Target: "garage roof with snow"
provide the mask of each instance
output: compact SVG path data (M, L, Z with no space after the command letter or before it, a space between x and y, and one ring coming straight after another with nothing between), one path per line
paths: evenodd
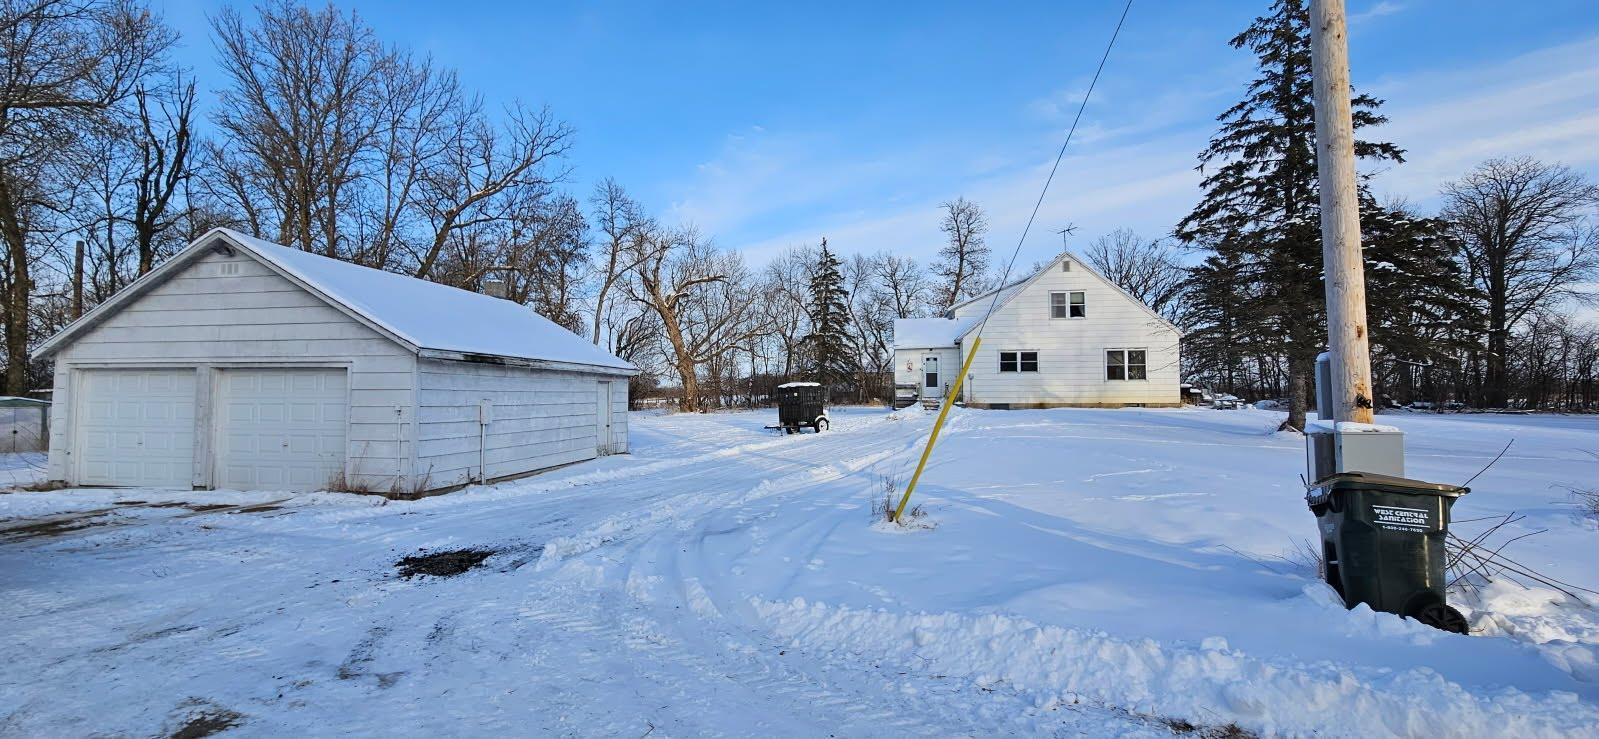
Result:
M163 280L222 239L267 264L314 293L419 350L634 370L634 366L526 307L509 301L391 272L366 267L261 240L230 229L214 229L165 264L43 343L35 353L44 356Z

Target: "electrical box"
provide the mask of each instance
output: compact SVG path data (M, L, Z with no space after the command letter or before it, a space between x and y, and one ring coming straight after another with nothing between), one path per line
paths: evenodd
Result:
M1330 361L1330 353L1324 352L1317 357L1315 364L1316 402L1319 420L1308 424L1306 432L1307 482L1313 484L1332 475L1347 472L1362 472L1404 477L1404 451L1403 434L1399 429L1385 426L1345 422L1334 424L1332 417L1336 403Z
M493 406L491 401L487 399L482 399L478 406L478 423L485 426L490 425L493 421Z
M1335 474L1346 472L1361 472L1404 477L1404 449L1403 432L1392 427L1344 422L1316 421L1309 424L1306 432L1307 466L1307 482L1312 484Z

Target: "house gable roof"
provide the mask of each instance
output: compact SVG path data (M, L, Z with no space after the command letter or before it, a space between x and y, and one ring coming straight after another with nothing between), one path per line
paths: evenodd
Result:
M1097 271L1076 255L1068 250L1063 250L1043 267L1025 279L1001 289L1010 290L1008 294L1001 295L998 304L993 307L992 313L997 313L1022 294L1043 275L1051 271L1064 260L1070 258L1074 263L1074 267L1089 275L1116 292L1160 323L1166 325L1181 336L1182 332L1176 325ZM983 321L977 321L959 337L964 341L967 335L981 328ZM990 291L987 295L992 295L994 291Z
M632 373L634 366L520 304L399 274L373 269L271 243L228 229L214 229L162 265L41 344L35 353L40 356L52 353L217 247L234 247L367 326L422 355L444 358L492 358L601 368Z

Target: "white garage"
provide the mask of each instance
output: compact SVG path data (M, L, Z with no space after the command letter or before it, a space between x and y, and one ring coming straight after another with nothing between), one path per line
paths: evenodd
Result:
M257 490L344 490L409 495L511 477L627 450L626 398L633 366L515 303L302 252L218 228L42 344L35 353L56 360L50 439L50 479L71 485Z

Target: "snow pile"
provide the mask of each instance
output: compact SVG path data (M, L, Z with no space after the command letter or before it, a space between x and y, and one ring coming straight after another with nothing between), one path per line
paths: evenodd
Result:
M959 676L982 688L1003 682L1034 695L1039 706L1069 704L1084 699L1157 718L1180 718L1200 725L1232 723L1263 734L1367 736L1387 735L1465 737L1497 735L1565 737L1593 733L1599 725L1599 710L1568 692L1536 698L1511 689L1494 696L1475 696L1426 668L1366 674L1329 662L1310 665L1257 660L1229 648L1224 637L1209 638L1198 648L1173 647L1150 640L1123 640L1101 633L1041 625L1005 615L918 614L838 608L797 598L787 602L751 601L751 605L779 634L799 647L847 653L852 659L891 660L902 665Z

